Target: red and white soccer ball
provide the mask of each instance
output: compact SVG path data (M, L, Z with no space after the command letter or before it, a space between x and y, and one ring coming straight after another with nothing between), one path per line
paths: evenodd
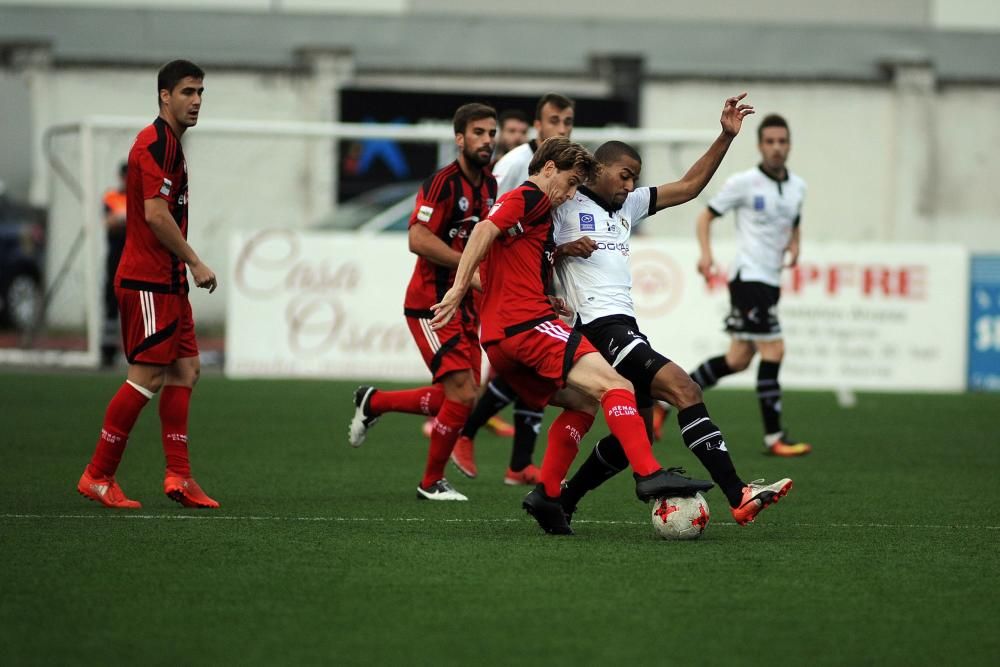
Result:
M664 539L671 540L690 540L699 538L703 533L708 525L710 516L708 504L704 497L699 493L692 497L675 497L654 499L652 511L652 524L657 534Z

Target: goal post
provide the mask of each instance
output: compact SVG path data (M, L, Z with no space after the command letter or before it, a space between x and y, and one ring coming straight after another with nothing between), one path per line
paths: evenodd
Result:
M269 228L307 228L336 214L340 140L379 140L436 145L439 166L454 158L454 131L449 122L409 124L329 123L263 120L205 119L183 140L191 172L191 244L221 278L221 289L212 297L192 289L200 339L206 327L221 339L225 324L229 237L234 233ZM45 132L52 150L45 175L48 204L47 259L44 275L45 307L33 332L0 335L0 364L94 368L99 365L102 336L105 234L101 212L101 192L113 185L117 164L124 160L136 133L151 121L149 117L92 116L75 123L52 126ZM717 135L716 131L654 128L578 127L573 130L573 139L591 147L614 138L645 148L667 148L670 171L677 171L680 153L689 146L703 150Z

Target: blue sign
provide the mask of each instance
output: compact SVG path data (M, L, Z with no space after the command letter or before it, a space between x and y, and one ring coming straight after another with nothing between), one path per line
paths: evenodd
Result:
M968 374L968 385L971 390L988 391L1000 391L1000 256L973 256L971 265L970 296L970 332Z

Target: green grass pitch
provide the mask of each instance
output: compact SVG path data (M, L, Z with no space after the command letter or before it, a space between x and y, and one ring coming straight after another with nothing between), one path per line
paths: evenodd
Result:
M708 494L713 519L701 541L674 544L653 538L647 507L635 500L630 479L620 476L583 502L570 539L545 536L519 506L526 489L501 484L510 444L484 432L477 442L480 478L469 481L449 467L449 479L472 500L462 504L418 502L414 497L427 447L417 417L389 415L356 451L345 443L354 383L229 381L215 375L203 378L192 403L191 450L196 477L222 504L221 511L185 510L162 495L162 460L155 404L140 417L117 478L144 507L136 512L110 512L76 495L75 484L93 448L106 403L122 379L118 375L0 372L3 481L0 485L0 653L3 664L134 664L735 665L993 665L1000 659L1000 492L1000 396L860 394L857 407L842 410L828 392L787 392L785 416L795 433L815 443L813 455L794 461L762 456L756 400L751 392L715 390L707 398L743 479L793 477L793 492L747 528L735 526L718 489ZM704 474L670 422L656 450L662 462ZM600 419L583 445L579 461L605 429Z

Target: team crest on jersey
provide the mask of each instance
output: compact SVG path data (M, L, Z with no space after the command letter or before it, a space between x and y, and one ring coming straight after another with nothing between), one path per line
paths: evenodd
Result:
M579 217L580 231L595 231L595 219L593 215L588 213L579 213Z
M463 195L458 201L458 206L462 212L466 212L469 207L469 203L468 199Z
M167 178L163 178L163 183L159 191L161 195L169 196L172 186L172 181Z
M754 210L759 211L763 211L765 208L765 197L762 195L754 195L753 206Z
M486 200L486 204L487 208L491 208L494 204L494 198L491 197Z
M429 222L432 216L434 209L429 206L423 205L419 207L417 214L417 219L422 222Z

